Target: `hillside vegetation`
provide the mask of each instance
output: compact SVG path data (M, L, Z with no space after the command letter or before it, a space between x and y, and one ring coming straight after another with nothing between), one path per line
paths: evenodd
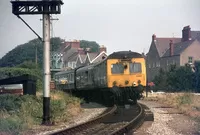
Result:
M38 39L34 39L24 44L19 45L10 51L4 56L0 59L0 67L13 67L22 63L26 61L30 61L34 62L35 60L35 51L37 46L37 54L39 66L40 68L44 65L42 65L43 61L43 46L42 42ZM97 52L99 49L99 44L98 44L94 41L81 40L80 43L80 47L85 48L91 48L91 52ZM51 52L57 51L61 46L64 40L58 37L56 37L51 39Z
M40 66L41 67L42 67L43 57L43 46L42 42L38 39L34 39L24 44L20 45L19 45L12 50L10 51L4 56L0 59L0 67L13 67L22 63L25 61L35 61L35 48L37 47L38 62ZM56 37L51 39L51 51L55 51L56 50L60 47L62 40L61 38Z

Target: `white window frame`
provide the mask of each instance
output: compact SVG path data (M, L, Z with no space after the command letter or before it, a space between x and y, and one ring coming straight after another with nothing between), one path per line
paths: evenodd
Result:
M192 56L188 56L188 62L189 64L193 63L193 57ZM190 60L192 60L190 61ZM191 58L191 59L190 59Z

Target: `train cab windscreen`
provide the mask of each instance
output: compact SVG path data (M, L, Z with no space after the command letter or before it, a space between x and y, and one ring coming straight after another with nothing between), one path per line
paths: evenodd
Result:
M112 64L111 66L111 70L112 74L123 74L124 72L124 65L122 63L118 63L116 64Z
M141 67L141 63L130 63L130 67L129 70L130 68L130 73L141 73L142 72Z

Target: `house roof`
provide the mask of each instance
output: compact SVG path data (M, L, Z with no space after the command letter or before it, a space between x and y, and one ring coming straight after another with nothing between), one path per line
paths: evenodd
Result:
M70 62L76 62L77 61L77 57L78 57L77 53L69 57L67 61Z
M63 59L63 60L67 62L68 61L70 60L70 57L74 57L73 56L78 54L78 53L77 49L73 48L72 48L64 54Z
M174 54L172 55L180 55L186 48L192 44L195 40L193 39L194 40L190 40L183 42L175 43L173 47L174 47ZM164 57L166 57L170 56L170 50L169 48L163 56Z
M80 55L80 59L82 63L84 63L87 56L86 54L80 54L79 57Z
M100 60L99 59L100 56L105 55L106 56L105 59L107 57L107 53L106 55L105 51L103 51L97 55L91 62L93 63L97 61L99 61L103 60L101 57Z
M158 52L160 57L162 57L169 48L170 39L171 41L172 39L174 43L176 43L181 42L181 38L156 38L156 40L154 41Z
M87 53L87 55L89 59L90 62L97 57L99 53Z
M191 31L191 38L194 39L200 39L200 31Z
M62 53L67 52L70 48L71 50L71 46L69 45L64 44L62 45L61 46L57 51L57 52Z

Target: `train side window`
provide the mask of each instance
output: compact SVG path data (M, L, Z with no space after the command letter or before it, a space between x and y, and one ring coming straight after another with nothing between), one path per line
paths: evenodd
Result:
M72 80L74 83L74 73L72 73Z
M141 67L141 63L130 63L130 73L138 73L142 72Z
M111 70L112 74L120 74L124 73L124 68L123 64L117 63L119 64L112 64L111 66Z

